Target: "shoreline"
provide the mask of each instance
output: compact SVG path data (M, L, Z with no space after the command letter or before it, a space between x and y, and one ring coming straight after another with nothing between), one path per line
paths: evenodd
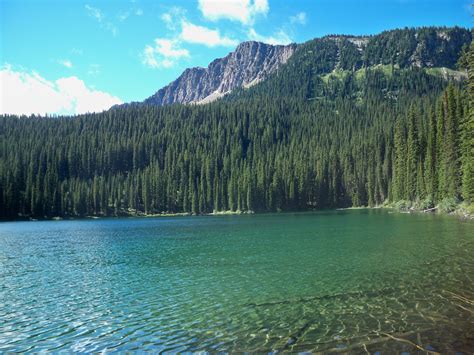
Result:
M465 202L459 202L448 205L442 201L435 206L416 206L416 204L410 201L399 201L372 207L375 208L382 208L391 209L396 211L400 213L418 213L442 215L450 216L465 220L474 220L474 204L470 204L470 205Z
M75 216L66 216L40 217L35 218L27 216L20 216L14 219L10 219L0 220L0 224L7 222L16 222L39 221L63 221L84 220L103 219L126 218L146 218L169 217L178 217L201 216L215 216L238 215L244 215L268 213L268 211L263 212L245 211L232 211L229 210L225 211L215 211L210 213L192 214L194 213L184 212L170 213L166 212L162 213L152 213L148 214L144 213L122 213L115 215L97 215ZM300 212L298 211L287 211L290 212Z
M464 203L458 203L451 211L444 211L439 205L426 209L417 208L413 206L408 207L404 204L400 207L401 202L405 203L407 201L400 201L373 206L355 206L315 210L315 209L288 211L232 211L228 210L222 211L214 211L210 213L195 214L187 212L167 213L169 212L147 214L143 213L123 213L116 215L110 215L68 216L63 217L59 216L39 218L33 218L26 216L21 216L15 219L4 220L0 220L0 224L4 222L46 221L80 220L101 219L126 218L147 218L170 217L208 216L220 216L243 215L274 213L290 213L307 212L332 211L359 210L365 209L374 210L380 209L391 210L398 213L407 214L415 214L424 213L456 217L463 220L474 220L474 206Z

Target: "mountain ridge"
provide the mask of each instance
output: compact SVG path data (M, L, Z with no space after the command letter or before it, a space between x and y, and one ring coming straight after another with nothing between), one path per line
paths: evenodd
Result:
M158 90L155 94L144 100L144 104L162 105L176 103L205 103L213 101L238 87L249 87L264 79L277 70L280 65L286 63L296 49L297 44L281 45L271 45L254 41L247 41L239 44L235 50L224 57L213 60L207 68L198 67L188 68L175 80L168 85Z
M380 65L393 65L397 67L440 68L455 69L456 61L463 44L470 42L472 35L469 30L459 27L420 27L388 30L374 35L331 34L298 44L294 43L287 45L272 45L254 41L241 42L234 50L224 57L215 59L206 67L193 67L185 69L179 77L141 102L132 104L141 104L162 106L176 103L185 104L203 104L211 102L241 88L248 88L266 80L291 61L295 53L301 63L301 56L308 56L311 61L324 63L324 67L315 64L317 74L327 74L339 70L355 71L365 67ZM466 76L461 73L455 76L462 79Z

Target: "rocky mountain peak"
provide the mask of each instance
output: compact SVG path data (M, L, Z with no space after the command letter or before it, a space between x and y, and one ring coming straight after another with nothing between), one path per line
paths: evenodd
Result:
M296 49L296 44L284 45L271 45L254 41L240 43L233 52L229 53L226 57L217 59L210 63L206 69L198 67L187 69L173 82L158 91L153 95L144 101L148 104L161 105L176 103L208 103L239 87L249 87L259 82L275 71L290 58Z

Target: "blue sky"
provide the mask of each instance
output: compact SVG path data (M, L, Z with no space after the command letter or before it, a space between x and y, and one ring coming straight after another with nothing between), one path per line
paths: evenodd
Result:
M173 80L187 67L207 66L213 59L224 56L235 48L239 42L252 39L275 44L301 42L328 34L375 34L384 30L408 26L438 25L471 27L471 1L461 0L176 0L103 0L0 0L0 54L1 82L0 113L75 113L103 110L116 103L142 100Z

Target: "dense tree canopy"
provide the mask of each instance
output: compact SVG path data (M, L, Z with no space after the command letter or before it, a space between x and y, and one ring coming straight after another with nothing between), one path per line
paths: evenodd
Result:
M163 107L140 105L118 107L102 113L68 117L0 117L0 218L105 215L174 212L205 213L225 210L268 211L372 205L401 200L421 201L429 207L448 197L474 201L473 154L474 150L473 117L472 46L469 86L458 82L450 83L440 70L396 65L381 53L383 64L367 65L368 58L359 58L356 50L349 45L342 51L337 49L338 41L326 39L303 45L292 60L275 75L251 89L239 90L216 103L194 106L174 105ZM337 70L328 70L332 65L333 51L344 57Z

